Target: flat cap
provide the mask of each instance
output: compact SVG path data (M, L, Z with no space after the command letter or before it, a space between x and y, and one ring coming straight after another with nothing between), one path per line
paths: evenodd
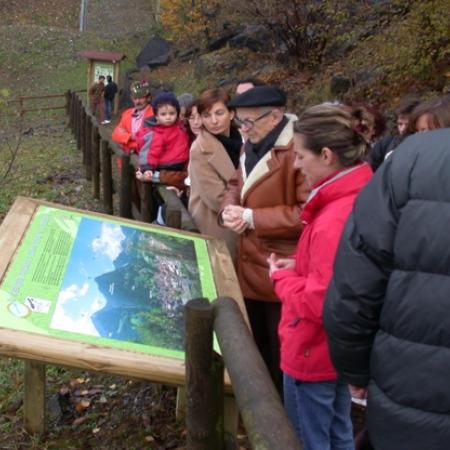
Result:
M285 92L278 87L270 86L257 86L250 89L235 97L228 103L228 107L233 108L257 107L266 106L286 106L287 100Z

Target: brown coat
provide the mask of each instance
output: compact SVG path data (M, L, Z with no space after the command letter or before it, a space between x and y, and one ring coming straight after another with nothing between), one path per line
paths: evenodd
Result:
M201 233L224 239L231 254L234 259L237 235L233 232L218 225L217 217L225 192L227 183L236 171L225 149L218 139L204 129L191 146L190 160L188 170L191 184L188 209Z
M293 151L293 123L291 119L286 125L277 140L272 150L263 157L252 170L247 178L244 173L245 153L241 157L241 168L229 182L227 192L221 206L221 211L226 205L233 204L252 209L255 229L247 229L240 237L238 241L237 271L244 297L256 300L278 301L273 289L268 273L268 266L267 259L272 252L281 257L290 257L295 253L296 245L301 232L300 209L309 195L309 189L300 170L294 168L295 155Z

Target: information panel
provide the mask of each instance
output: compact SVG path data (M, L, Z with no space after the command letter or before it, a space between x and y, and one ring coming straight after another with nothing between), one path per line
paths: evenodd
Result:
M164 356L183 358L184 304L192 298L205 297L211 300L217 296L206 241L200 238L164 229L152 229L82 213L40 205L34 216L0 287L0 326L44 335Z

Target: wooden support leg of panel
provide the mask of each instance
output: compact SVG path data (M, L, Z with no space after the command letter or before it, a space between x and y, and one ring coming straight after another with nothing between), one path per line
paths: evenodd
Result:
M177 421L181 421L185 419L186 413L186 388L181 386L177 388L176 409L176 419Z
M229 395L225 395L224 404L224 432L236 440L238 428L239 412L234 396Z
M43 434L46 430L46 403L45 399L46 395L46 385L45 364L29 361L25 361L24 372L24 428L31 434Z

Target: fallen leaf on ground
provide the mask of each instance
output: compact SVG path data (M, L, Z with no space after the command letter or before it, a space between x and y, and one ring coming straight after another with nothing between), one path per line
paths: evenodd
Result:
M78 412L80 412L88 408L89 407L91 402L89 400L85 399L83 399L75 406L75 410Z

